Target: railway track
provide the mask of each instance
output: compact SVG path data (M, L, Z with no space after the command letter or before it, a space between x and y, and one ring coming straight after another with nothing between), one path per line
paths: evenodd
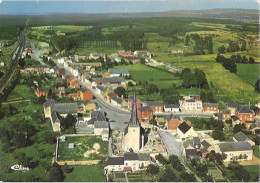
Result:
M25 45L25 35L26 34L22 33L19 38L18 40L18 44L15 49L13 53L12 52L10 67L9 65L9 69L0 82L0 93L3 93L4 90L9 83L13 76L14 72L23 52Z

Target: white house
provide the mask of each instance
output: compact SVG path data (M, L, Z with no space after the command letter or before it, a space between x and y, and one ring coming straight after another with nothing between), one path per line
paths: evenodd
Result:
M63 65L65 60L64 58L60 58L57 60L58 64L59 64Z
M165 104L164 107L164 111L167 112L180 112L180 105L178 104Z
M193 127L188 125L186 122L182 122L178 127L177 129L177 133L181 140L182 139L184 140L185 138L192 137L196 137L199 135L195 132L197 131L194 131Z

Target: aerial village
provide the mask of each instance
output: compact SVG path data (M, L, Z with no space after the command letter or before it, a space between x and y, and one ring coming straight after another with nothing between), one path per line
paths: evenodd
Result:
M229 121L233 126L243 124L247 132L259 133L259 123L255 119L259 114L259 106L231 102L226 104L225 110L220 111L217 103L204 103L199 95L193 95L183 96L179 103L164 104L159 101L141 101L134 92L126 98L118 95L114 92L119 86L127 90L129 83L134 83L127 69L118 67L100 71L96 71L96 68L101 66L101 59L103 63L108 58L116 62L120 62L123 60L132 64L140 64L141 60L147 65L153 66L160 63L152 59L153 53L142 51L131 52L122 50L115 54L107 55L103 53L92 53L88 56L73 55L68 57L42 55L45 56L46 63L53 62L54 67L42 66L37 66L27 67L20 72L23 74L48 74L55 78L61 83L67 83L66 85L60 86L52 89L59 98L71 98L72 102L64 103L60 103L53 99L49 99L43 104L45 118L49 119L54 132L61 132L61 118L66 118L69 114L74 120L75 131L71 134L60 133L63 134L57 140L56 156L55 161L62 163L59 159L59 146L66 141L69 136L94 136L99 138L103 141L109 141L109 153L105 155L104 170L106 175L115 172L128 172L143 171L151 164L160 164L155 156L162 155L166 157L173 154L184 159L189 158L206 158L211 151L225 155L224 162L228 162L234 159L241 161L251 161L253 158L253 148L256 143L251 140L242 132L237 132L230 141L225 141L215 140L212 135L212 130L194 130L193 123L185 117L210 118L217 122L221 121L225 123ZM49 92L35 82L35 94L39 97L47 97ZM74 150L79 144L70 142L66 148ZM115 117L110 119L111 115L107 116L109 110ZM92 59L93 62L80 62L87 59ZM27 48L26 54L31 54L32 50ZM74 93L66 93L67 89L72 89ZM91 151L95 152L101 147L97 147ZM176 67L171 69L178 70Z

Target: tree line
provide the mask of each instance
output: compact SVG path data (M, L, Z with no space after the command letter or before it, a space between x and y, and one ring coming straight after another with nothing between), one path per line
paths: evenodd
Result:
M221 63L225 69L229 70L231 73L237 73L237 66L235 62L235 61L230 58L227 58L222 55L218 54L216 58L216 62Z

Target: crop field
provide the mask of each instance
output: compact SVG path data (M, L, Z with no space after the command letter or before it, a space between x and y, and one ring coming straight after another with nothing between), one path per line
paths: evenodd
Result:
M101 138L90 136L86 136L88 137L67 137L65 142L60 142L59 145L59 159L60 161L69 160L69 161L73 160L77 161L84 160L100 160L108 154L108 143L103 141ZM71 149L68 148L69 144L70 143L74 143L75 147ZM100 146L97 148L95 148L95 145Z
M66 175L65 182L105 182L104 170L102 165L77 165L72 167L74 167L74 168L72 172Z
M31 26L32 30L39 32L40 31L53 30L57 32L58 31L66 33L68 32L72 32L86 30L90 29L93 26L85 26L69 25L57 25L53 26L42 26L32 27Z
M244 80L254 86L259 77L259 73L260 65L258 64L237 64L237 69L238 71L237 75Z

